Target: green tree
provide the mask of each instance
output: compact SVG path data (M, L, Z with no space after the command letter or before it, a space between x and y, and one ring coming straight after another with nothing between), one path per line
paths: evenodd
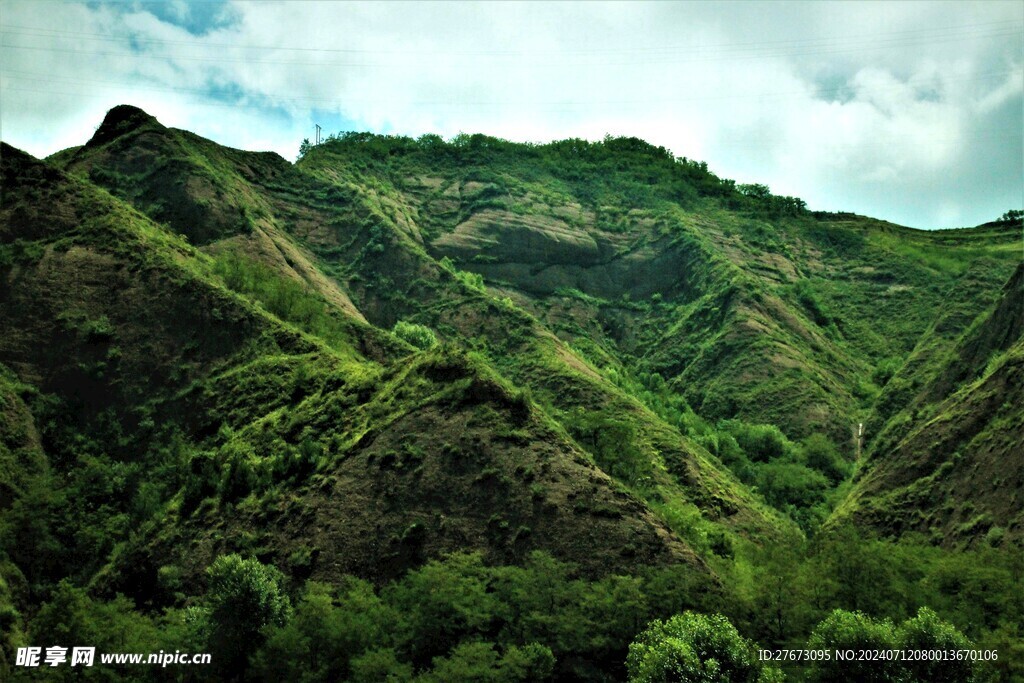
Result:
M757 199L768 199L772 196L769 187L763 184L741 184L737 186L737 190L743 195Z
M236 554L218 557L207 570L208 586L205 598L205 615L209 625L209 646L213 662L222 673L230 677L243 677L248 663L248 657L262 643L264 627L284 625L290 614L289 600L282 590L283 575L273 566L264 565L255 559L244 559Z
M51 596L31 622L29 643L43 647L56 646L67 647L69 656L73 646L96 647L98 652L155 652L164 644L153 622L148 618L136 612L131 601L120 595L107 602L96 601L89 597L85 590L74 586L68 580L61 580L54 589ZM102 668L73 669L69 666L61 666L52 672L53 679L61 680L111 681L108 671Z
M96 622L92 602L83 589L75 587L66 579L58 583L49 600L42 607L31 624L32 638L41 644L69 646L73 644L95 645L99 635L99 626Z
M804 461L807 466L826 476L833 484L837 484L846 477L849 472L849 466L843 459L833 442L826 436L820 433L813 433L804 439L801 443Z
M836 651L891 650L898 646L892 623L887 620L877 621L862 613L836 610L813 629L807 643L807 650L825 650L834 653L828 660L820 659L813 661L807 671L806 680L810 682L830 683L841 681L856 681L864 683L895 683L901 680L901 667L897 661L859 659L855 657L848 659L840 659L835 655Z
M305 594L295 607L292 618L282 627L270 628L266 643L254 658L252 666L253 677L268 681L333 681L348 678L350 660L373 647L378 648L391 643L391 634L401 622L398 614L383 604L369 583L352 577L345 577L336 597L331 586L315 582L307 582Z
M485 681L497 683L508 683L541 681L549 679L553 671L554 657L547 647L535 644L529 644L523 647L509 646L502 655L496 651L493 642L470 642L460 644L454 648L448 656L435 658L433 669L427 674L417 679L417 683L472 683Z
M351 666L352 675L350 680L354 683L399 683L413 680L413 666L399 660L394 648L379 648L367 652L353 659Z
M788 462L769 462L756 466L756 481L759 489L769 503L777 508L782 509L789 505L801 508L809 507L823 500L829 487L828 482L824 475L801 464Z
M789 441L777 426L765 424L750 424L735 420L726 420L721 423L722 428L732 434L747 456L753 461L769 461L783 457L790 451L791 445Z
M502 639L507 642L542 642L550 646L557 657L570 652L580 653L585 647L586 637L592 630L592 625L586 622L581 614L582 584L569 579L573 566L559 561L540 551L533 551L528 557L523 567L500 567L493 570L495 578L491 586L499 600L512 611L502 629Z
M754 614L757 638L773 643L783 643L794 633L805 633L816 620L816 615L809 614L807 592L808 586L801 574L800 555L803 548L794 548L791 543L769 544L753 564L753 596Z
M987 646L999 653L999 659L989 665L997 673L997 680L1004 681L1024 681L1024 627L1017 623L1006 622L997 629L988 633L986 639Z
M626 664L630 683L717 683L736 683L781 680L777 671L763 667L759 661L755 644L741 636L730 622L723 616L685 612L666 621L655 620L630 646Z
M495 595L489 589L489 572L478 553L455 554L442 561L433 561L407 575L401 582L394 584L384 591L383 598L404 616L407 638L406 647L411 653L413 662L420 667L428 664L433 657L445 654L462 640L489 632L496 618L500 605Z
M830 532L817 549L811 560L817 576L825 577L829 593L823 596L829 606L835 606L854 611L862 611L874 614L890 614L902 619L910 610L906 602L910 597L902 588L896 571L898 566L892 553L892 545L872 539L863 539L852 525L846 525Z
M897 647L904 650L966 650L974 648L972 643L952 625L940 619L936 613L928 608L921 608L914 618L906 620L898 629L896 635ZM978 668L975 662L968 660L937 661L924 659L902 662L906 671L905 681L916 683L968 683L978 679Z

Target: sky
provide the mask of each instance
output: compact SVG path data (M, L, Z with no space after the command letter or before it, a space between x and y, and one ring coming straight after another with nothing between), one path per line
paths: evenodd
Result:
M1024 2L823 2L535 3L191 2L59 2L4 0L0 7L0 138L39 157L88 140L110 107L126 102L142 108L163 122L241 149L272 150L293 161L303 137L313 139L315 123L327 133L351 130L403 135L479 133L532 143L577 137L598 140L608 134L640 137L684 157L704 161L720 177L768 185L774 193L802 197L813 210L851 211L925 229L978 225L1024 203Z

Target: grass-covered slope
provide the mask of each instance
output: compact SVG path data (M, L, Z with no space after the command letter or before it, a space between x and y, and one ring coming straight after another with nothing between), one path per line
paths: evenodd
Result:
M216 554L235 550L256 553L303 577L330 578L347 571L374 578L391 577L446 551L478 549L493 561L513 561L541 548L596 575L632 565L683 563L706 573L700 561L646 506L600 471L558 426L482 361L442 349L424 353L363 322L310 288L295 290L290 281L259 263L231 262L232 270L110 195L5 145L2 150L4 202L0 219L0 323L0 362L12 370L4 376L3 493L7 508L0 533L10 572L31 596L62 577L155 602L173 602L180 577L197 577ZM9 453L45 454L39 467L12 472ZM29 534L38 538L28 547L15 542Z
M1015 262L1013 225L993 224L978 229L927 233L847 214L810 214L797 199L775 197L759 186L736 186L711 174L705 167L632 139L520 145L481 136L462 136L451 141L348 134L309 150L295 167L278 157L230 150L181 130L167 129L137 109L115 107L90 144L55 156L53 162L92 179L176 231L195 234L228 286L327 336L323 325L266 293L265 280L287 279L380 328L409 323L427 326L444 342L477 352L535 401L597 465L639 495L698 546L722 528L757 538L786 527L722 466L722 460L775 504L786 498L822 506L820 474L807 471L806 446L764 449L769 462L786 451L784 471L812 490L780 494L760 464L740 424L723 436L715 421L733 418L778 426L788 438L854 457L859 422L872 443L907 393L907 376L920 385L941 362L932 351L952 345L978 307L990 304ZM193 192L179 203L195 209L176 217L151 198L173 186L196 187L211 182L213 205L230 196L231 211L211 211L207 196ZM850 465L824 463L818 470L834 483ZM220 218L228 214L254 217L231 227ZM140 172L139 158L161 173ZM738 457L728 434L743 442Z
M738 187L709 173L704 165L674 158L664 150L627 138L595 143L573 140L543 145L519 145L483 136L463 136L447 143L427 135L419 140L350 134L311 149L298 165L364 198L434 259L448 259L458 270L479 274L489 290L526 310L603 370L607 367L636 376L658 374L704 416L775 423L794 439L822 431L852 456L854 427L878 390L875 368L902 362L943 305L953 284L972 260L989 257L994 278L1007 278L1015 263L1015 233L1007 226L929 234L855 216L807 213L796 199L773 197L758 186ZM973 292L964 292L953 302L974 305Z
M848 214L810 213L799 200L715 177L705 166L631 138L524 145L482 136L402 138L349 133L304 150L299 162L232 149L162 124L132 106L112 109L89 142L40 161L3 144L0 159L0 679L14 671L4 654L24 645L74 640L112 650L216 652L209 678L345 680L481 680L619 680L628 646L648 621L690 609L720 613L762 645L791 647L838 607L900 622L926 604L982 646L1000 648L999 672L1019 672L1019 563L1024 395L1019 221L928 233ZM259 622L219 601L240 585L223 579L239 570L277 616Z
M929 380L978 307L988 305L1015 263L1013 225L993 224L976 229L927 233L847 214L810 214L797 199L773 196L762 186L737 186L697 164L631 138L521 145L482 136L403 138L348 133L309 149L295 167L274 155L233 151L184 131L168 129L134 107L116 107L87 145L54 155L52 162L105 187L214 257L214 271L229 287L322 338L331 338L333 327L300 305L306 291L381 329L409 323L428 327L443 342L473 351L531 397L599 467L636 493L698 546L722 528L756 538L776 534L786 526L722 465L723 461L776 505L786 498L823 506L820 476L836 481L850 468L828 455L809 473L810 451L836 449L849 461L857 451L856 426L863 421L870 446L904 406L911 389ZM776 426L798 445L759 448L741 422L722 430L715 421L733 418ZM780 495L766 467L779 457L807 491ZM379 360L386 351L362 345L359 350ZM283 295L274 283L283 278L293 284Z
M537 548L572 562L591 575L655 564L690 563L700 573L701 562L645 506L598 470L559 430L480 362L437 350L378 376L344 387L347 377L308 378L284 405L246 424L221 428L229 473L222 481L215 456L198 454L182 497L173 503L151 546L116 558L109 585L124 589L141 581L153 586L163 564L199 570L228 549L224 540L233 539L235 549L256 554L293 569L298 575L332 582L349 573L382 581L433 558L454 551L480 550L491 563L517 563ZM212 390L232 403L239 382L258 383L249 373L303 372L301 366L245 368L216 382ZM184 548L179 540L192 534L199 540ZM219 507L207 497L219 491ZM285 374L285 388L298 380Z
M790 526L760 502L709 454L613 384L524 307L487 289L481 279L430 250L423 237L430 231L415 207L389 184L372 173L359 173L329 154L322 165L305 164L296 169L271 167L248 161L243 152L224 151L207 140L202 143L226 176L238 179L263 198L268 211L251 235L236 234L208 243L202 249L215 256L222 271L255 259L272 270L275 266L252 248L257 234L262 232L308 256L305 260L355 303L357 311L373 324L386 329L401 321L430 326L443 341L480 353L517 386L529 388L549 416L555 419L600 466L654 506L665 506L677 532L685 534L693 543L705 544L707 535L735 531L756 537L776 535ZM120 167L120 158L136 155L133 144L141 144L138 133L129 129L98 151L76 150L71 169ZM582 434L604 423L620 427L617 438L596 443ZM152 208L112 184L111 191L120 192L144 212ZM308 282L327 298L327 288ZM180 136L178 131L163 129L161 135ZM196 158L193 167L213 164ZM591 416L580 425L583 412Z
M166 128L153 117L134 107L123 105L109 111L91 139L83 146L55 155L51 160L70 172L81 175L141 208L157 222L167 224L172 231L186 235L193 244L203 244L241 232L251 231L257 222L267 214L266 200L250 189L236 173L237 167L268 169L287 165L277 155L244 153L214 145L190 133Z
M942 361L919 369L920 384L911 395L907 406L892 417L872 444L850 496L836 512L836 519L853 518L857 523L893 536L916 531L947 545L974 544L986 539L995 544L1019 542L1024 532L1024 452L1021 439L1024 426L1024 268L1020 266L1006 284L1000 298L990 310L977 317L952 348L934 352ZM935 325L951 324L949 313Z
M825 403L824 420L836 422L843 411L844 378L859 366L831 347L807 321L758 277L747 275L710 233L722 217L735 221L733 214L721 210L722 197L747 202L735 189L696 164L676 162L664 152L634 140L615 140L596 145L580 142L530 147L475 136L449 144L351 136L314 148L299 165L321 174L343 175L349 182L374 183L374 190L419 230L412 234L434 258L451 260L458 269L479 273L488 286L534 314L556 334L591 351L595 361L677 380L681 393L712 418L740 416L755 420L786 422L801 411L778 405L778 396L744 395L737 389L746 368L757 367L767 389L780 389L793 366L802 371L809 395L790 391L800 408ZM793 422L786 430L801 437L813 430ZM842 429L834 423L826 429L836 435ZM750 332L762 343L747 344Z
M292 165L274 153L253 153L224 147L186 131L163 127L155 118L134 107L123 105L111 109L88 144L53 155L48 161L103 188L127 202L170 231L184 236L190 243L201 247L216 244L211 251L228 259L237 254L249 261L255 261L302 286L311 288L354 317L362 317L342 290L310 262L310 255L286 235L272 217L273 195L251 181L259 178L265 183L293 183L297 175Z

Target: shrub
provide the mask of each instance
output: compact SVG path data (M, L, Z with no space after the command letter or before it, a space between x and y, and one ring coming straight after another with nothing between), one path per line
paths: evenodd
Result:
M485 291L485 286L483 276L477 273L459 270L454 273L458 280L471 289L481 292Z
M602 412L577 410L571 413L566 423L570 432L576 441L591 453L600 467L612 476L628 482L637 482L649 475L650 463L645 459L639 446L635 425L627 420L617 418Z
M901 363L900 358L892 357L881 360L874 370L871 377L872 381L879 387L886 385L901 367Z
M832 317L828 314L819 300L808 280L804 279L799 279L794 286L794 291L799 302L810 315L813 321L820 326L826 326L832 321Z
M421 325L404 321L397 321L393 329L393 333L404 341L417 348L423 350L429 349L437 345L437 338L433 331L428 327Z

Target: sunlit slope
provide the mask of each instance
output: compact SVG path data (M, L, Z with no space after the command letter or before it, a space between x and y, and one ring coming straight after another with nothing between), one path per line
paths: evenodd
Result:
M449 144L429 136L417 140L353 134L312 149L298 166L363 196L424 252L480 276L493 294L508 297L603 371L609 368L635 376L656 373L701 414L712 419L735 417L778 424L792 438L823 431L852 456L854 427L879 390L878 365L900 365L944 304L976 305L974 291L949 291L971 262L986 257L993 280L1001 283L1014 267L1017 236L1012 226L928 233L846 214L809 214L791 199L764 195L715 177L700 163L675 160L663 150L629 138L595 143L573 140L543 145L521 145L482 136L462 136ZM388 294L364 291L373 274L356 273L355 288L373 300ZM388 279L377 287L390 293Z

